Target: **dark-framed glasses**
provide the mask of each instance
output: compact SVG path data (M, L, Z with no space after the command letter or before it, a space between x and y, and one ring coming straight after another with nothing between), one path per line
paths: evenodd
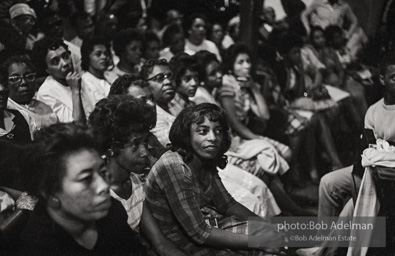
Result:
M170 82L173 76L174 75L170 72L171 73L163 74L165 73L160 73L152 77L147 79L147 81L153 81L159 83L163 83L166 78L167 78Z
M30 73L23 76L9 76L8 78L8 82L12 84L21 84L23 78L26 82L31 82L35 81L36 75L36 73Z

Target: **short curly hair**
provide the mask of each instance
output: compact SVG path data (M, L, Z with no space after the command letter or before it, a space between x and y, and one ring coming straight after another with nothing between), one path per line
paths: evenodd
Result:
M27 54L17 53L15 54L14 54L5 59L5 60L2 64L3 67L7 70L11 65L16 63L19 64L26 64L31 70L35 70L34 66L29 57Z
M234 64L238 56L239 55L244 53L251 57L250 52L250 51L247 45L237 43L229 47L226 52L223 64L223 68L225 73L233 73Z
M44 38L40 40L34 44L33 49L30 56L32 61L36 68L36 71L40 74L45 73L45 69L47 68L46 57L49 51L58 49L62 46L66 51L70 52L68 47L61 38L57 37L44 37Z
M141 68L140 75L141 77L144 81L148 79L154 68L154 66L165 66L171 68L169 64L166 59L150 59L146 61Z
M34 134L35 140L24 152L21 156L23 159L20 163L22 174L22 181L24 186L28 193L39 198L39 201L46 202L48 197L61 190L62 180L66 173L66 169L65 162L68 156L74 152L84 149L97 151L96 144L91 132L86 125L74 122L75 123L58 123L44 128L38 131Z
M217 58L216 55L206 50L202 50L196 53L195 53L194 57L199 65L200 71L200 80L205 82L208 75L207 73L206 75L206 68L208 65L209 64L214 61L215 62L220 63Z
M104 154L109 148L116 149L123 148L130 136L134 132L149 132L156 124L156 109L142 100L129 95L112 95L107 98L101 100L97 103L95 108L89 117L89 122L98 143L99 153Z
M215 104L207 103L203 103L198 105L184 109L176 118L170 130L169 135L172 150L178 152L186 162L191 161L193 156L193 149L191 143L191 128L192 124L200 124L204 122L205 118L213 122L218 121L223 130L223 141L221 145L220 151L216 159L213 164L221 168L225 167L226 163L223 163L224 155L230 147L231 143L230 131L228 122L227 122L224 110Z
M146 87L144 82L143 81L140 76L132 75L125 75L118 77L112 84L110 90L109 95L124 95L128 93L128 89L133 85L135 85L143 88Z
M138 41L143 42L143 36L142 32L138 29L130 28L126 29L124 29L120 31L116 34L114 39L113 42L113 47L114 51L117 56L122 56L124 53L125 49L130 43L134 41Z
M180 53L175 56L171 59L169 64L173 73L176 84L176 88L177 87L181 84L181 77L185 74L187 70L197 72L199 75L199 79L201 70L195 58L186 53Z
M196 13L187 17L183 23L183 28L185 35L185 37L189 37L188 32L192 27L196 19L202 19L205 23L206 27L208 24L208 20L206 16L204 14L200 13Z
M110 44L106 39L101 36L95 36L91 38L83 41L81 48L81 66L82 70L87 71L89 70L90 62L90 55L96 45L104 45L105 47L109 52L111 55L111 49Z

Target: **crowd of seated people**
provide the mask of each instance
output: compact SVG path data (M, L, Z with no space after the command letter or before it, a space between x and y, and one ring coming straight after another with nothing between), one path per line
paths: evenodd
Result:
M240 36L240 13L234 13L234 3L203 13L187 12L171 0L133 1L48 1L22 1L6 0L0 7L8 12L0 18L0 215L0 225L17 209L27 210L28 216L13 248L6 248L10 254L34 255L283 255L284 235L264 219L276 216L324 216L339 215L350 195L351 155L364 126L372 128L378 138L392 140L393 57L384 58L379 79L384 84L385 98L379 102L366 93L376 88L373 70L379 70L378 66L365 66L362 60L367 44L367 38L350 6L342 0L313 1L296 15L278 21L274 8L262 6L257 35L256 49L249 48ZM265 225L253 235L247 233L250 217L260 218ZM301 255L326 254L326 250L313 249L297 251ZM263 245L252 248L249 239L260 238ZM227 8L232 10L232 18L221 20L226 16ZM350 202L343 211L349 213L353 207ZM0 228L0 248L4 234ZM346 136L348 145L340 140ZM368 89L364 80L371 82Z

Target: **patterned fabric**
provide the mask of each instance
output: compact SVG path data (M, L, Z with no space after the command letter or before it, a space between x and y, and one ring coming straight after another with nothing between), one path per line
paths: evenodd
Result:
M20 209L33 211L38 199L30 195L26 192L23 192L19 197L16 202L17 209Z
M152 169L147 178L146 185L146 199L147 205L163 233L184 250L193 255L229 255L222 251L212 250L202 246L210 234L212 227L205 222L203 212L203 208L215 209L216 212L223 213L236 202L226 190L221 181L216 170L209 171L205 171L206 177L202 180L198 179L189 168L178 153L174 152L168 151L157 162Z
M224 75L223 78L223 85L224 87L228 87L234 91L235 93L233 100L235 107L235 114L239 121L245 124L248 123L248 113L252 107L255 103L252 99L251 90L249 86L249 83L239 83L233 75Z
M281 88L278 83L275 75L271 69L267 67L261 67L260 71L265 77L265 85L263 85L267 88L263 95L267 98L272 108L279 109L285 111L287 115L287 122L284 131L286 135L292 135L296 134L304 129L307 125L308 119L300 115L295 111L288 108L289 103L282 93Z
M134 230L138 229L140 222L143 210L143 205L145 198L144 185L142 181L140 180L138 176L132 173L130 176L131 184L132 182L133 192L130 198L125 200L126 199L121 198L114 192L110 189L110 195L117 200L121 202L127 213L128 217L127 221L130 227Z

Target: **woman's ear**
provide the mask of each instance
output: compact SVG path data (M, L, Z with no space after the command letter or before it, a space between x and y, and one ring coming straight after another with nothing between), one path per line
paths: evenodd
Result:
M53 209L59 209L61 207L61 203L59 199L55 196L49 196L49 198L47 200L47 205Z

